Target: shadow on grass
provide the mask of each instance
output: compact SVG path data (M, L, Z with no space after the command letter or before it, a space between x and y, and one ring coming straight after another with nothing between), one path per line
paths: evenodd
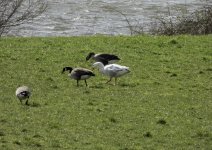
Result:
M163 119L161 119L157 121L157 125L158 124L164 125L168 123Z
M153 135L149 132L147 132L143 134L144 137L151 138L152 136Z
M96 85L90 86L90 88L101 89L105 88L104 87L103 84L100 84Z
M30 103L29 102L26 106L26 104L22 106L31 107L40 107L42 106L38 103L34 102Z
M119 85L117 86L126 87L135 87L139 85L139 83L121 83L116 85Z

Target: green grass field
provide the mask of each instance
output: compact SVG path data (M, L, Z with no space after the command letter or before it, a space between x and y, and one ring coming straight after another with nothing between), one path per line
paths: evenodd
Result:
M0 150L49 149L76 149L105 150L138 150L179 149L190 150L197 149L208 150L212 149L212 35L207 36L131 36L109 37L105 36L75 37L31 38L0 38L0 113ZM130 67L131 73L118 79L118 85L104 84L109 78L102 75L96 70L94 70L96 76L87 80L88 86L87 88L82 80L79 87L76 86L76 81L68 78L67 74L60 74L64 66L91 68L92 62L86 62L85 58L90 51L97 52L103 52L117 54L122 60L118 63ZM15 95L15 90L20 85L27 85L33 89L32 95L29 102L30 106L21 105Z

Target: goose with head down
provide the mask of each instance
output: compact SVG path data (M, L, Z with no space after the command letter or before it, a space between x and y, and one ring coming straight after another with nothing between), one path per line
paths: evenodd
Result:
M92 59L96 62L102 62L105 66L107 61L107 64L111 64L116 62L120 60L120 58L118 56L111 54L102 53L96 54L94 52L90 52L86 58L86 61L89 61L87 60Z
M95 75L91 70L83 68L76 68L68 67L64 67L62 71L63 74L66 70L67 71L69 72L68 76L73 79L77 80L77 86L79 86L79 80L84 80L87 87L87 81L85 81L91 77L91 76L95 76Z
M101 73L105 75L110 77L110 79L105 83L109 83L112 79L113 78L115 78L115 86L117 82L117 78L122 76L130 72L129 67L124 66L116 64L111 64L104 66L103 63L99 62L95 62L93 65L94 68L98 68Z
M17 97L20 101L22 103L23 100L26 100L25 104L28 105L28 101L30 96L31 96L31 89L27 86L21 86L17 88L15 93Z

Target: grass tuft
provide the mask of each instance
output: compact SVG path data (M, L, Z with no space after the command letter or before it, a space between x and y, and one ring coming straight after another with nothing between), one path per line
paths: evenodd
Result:
M158 124L164 125L168 123L163 119L161 119L157 121L157 125Z
M144 137L151 138L152 136L153 135L149 132L146 132L144 135Z

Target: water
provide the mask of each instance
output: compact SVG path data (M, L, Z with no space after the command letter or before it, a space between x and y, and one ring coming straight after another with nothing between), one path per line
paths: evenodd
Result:
M181 11L186 11L185 7L189 9L189 11L194 9L198 6L202 4L199 0L177 0L179 1L171 0L76 0L48 0L48 10L39 17L35 19L33 23L29 24L25 24L17 29L11 31L10 34L14 35L23 36L68 36L91 35L97 34L116 35L129 35L130 33L126 19L121 13L125 14L128 19L132 25L143 25L145 31L148 27L147 23L151 22L152 18L158 15L161 15L168 10L168 6L172 11L173 15Z

